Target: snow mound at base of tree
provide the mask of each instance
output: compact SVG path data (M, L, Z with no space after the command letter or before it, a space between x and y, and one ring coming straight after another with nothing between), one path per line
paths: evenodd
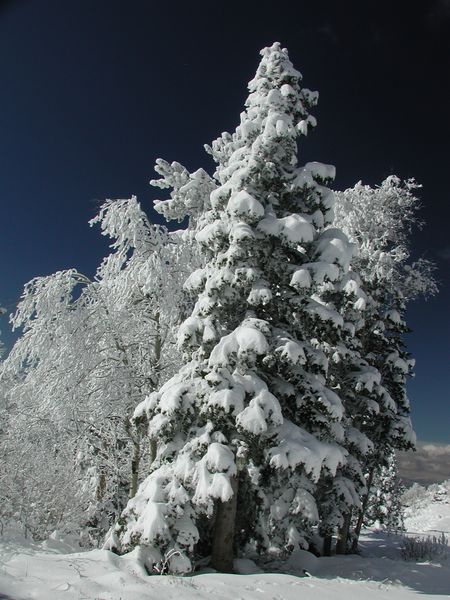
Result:
M314 597L314 600L380 600L411 600L419 594L424 598L437 599L450 596L450 558L440 564L404 562L400 558L399 544L402 538L381 532L367 532L362 538L362 556L355 555L325 558L317 558L304 551L295 552L285 564L271 565L273 572L264 572L250 559L236 559L235 564L236 574L221 574L206 570L193 576L148 576L135 551L122 557L105 550L93 550L85 552L64 553L62 548L72 542L55 535L53 541L59 541L60 546L44 543L36 544L10 532L0 538L0 597L15 600L262 600L295 600Z
M252 560L245 558L241 558L233 560L233 566L235 573L239 574L244 575L256 574L263 573L263 570Z
M301 549L294 551L285 563L284 567L287 572L294 572L303 574L307 573L313 575L317 574L320 569L320 559L318 558L310 552Z

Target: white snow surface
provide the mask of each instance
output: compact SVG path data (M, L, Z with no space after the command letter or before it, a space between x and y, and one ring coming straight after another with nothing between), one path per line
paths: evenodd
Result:
M262 218L264 215L264 208L261 203L244 190L242 190L236 194L232 195L228 203L227 208L228 212L233 216L242 217L246 216L255 219Z
M269 449L270 463L274 468L290 468L295 469L299 464L303 464L306 472L316 481L319 477L323 466L326 467L333 475L339 466L345 463L345 455L343 450L335 444L327 444L319 441L305 430L297 426L290 421L285 420L281 428L279 437L280 441L277 447Z
M450 559L445 559L439 563L413 563L400 560L399 538L378 532L367 532L362 538L362 555L320 558L302 550L296 551L284 564L279 562L265 565L264 570L249 559L235 560L235 574L219 574L208 568L192 576L156 575L149 577L142 564L139 549L121 557L106 550L80 551L73 541L56 536L44 543L34 543L25 539L16 531L9 531L0 536L0 599L5 600L297 600L301 598L319 600L401 600L449 598L450 593Z
M257 228L264 233L270 236L284 238L290 244L295 246L303 242L311 242L314 238L314 228L305 218L297 214L293 214L282 218L277 218L273 216L269 216L261 220L258 224Z
M450 530L450 479L440 484L431 485L427 489L425 499L406 508L405 513L405 526L408 531L419 534L427 534L439 536L443 531L446 535Z

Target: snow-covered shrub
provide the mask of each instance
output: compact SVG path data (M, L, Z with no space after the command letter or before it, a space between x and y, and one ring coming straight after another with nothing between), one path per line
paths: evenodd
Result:
M450 500L450 479L440 483L431 484L428 488L428 492L431 496L434 502L445 503L449 504Z
M402 495L401 501L405 508L409 508L413 509L418 508L424 505L429 498L429 493L426 487L422 486L417 483L413 483L411 486L405 489Z
M449 553L449 538L442 532L440 536L416 537L404 537L401 547L401 555L404 560L417 562L430 561L446 558Z
M355 337L359 345L361 356L378 377L374 382L374 393L369 399L367 409L351 411L353 424L359 423L357 429L369 439L372 447L364 456L360 462L367 481L367 491L361 496L361 507L354 517L353 550L357 550L357 542L376 477L377 470L385 464L394 449L407 450L414 447L415 437L409 415L409 401L406 391L406 380L413 374L414 360L406 350L404 337L408 330L405 318L408 303L416 298L435 294L438 290L433 274L434 264L426 260L411 261L411 233L414 226L421 227L422 223L416 214L421 205L415 191L420 187L414 180L401 181L397 176L389 176L380 186L373 188L359 183L353 188L337 193L335 207L336 223L358 247L359 252L352 262L352 268L359 276L366 294L362 318L355 328Z

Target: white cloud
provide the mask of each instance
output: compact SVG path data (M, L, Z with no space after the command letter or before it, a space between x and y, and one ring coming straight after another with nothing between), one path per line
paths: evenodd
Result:
M450 444L441 444L426 442L418 442L416 452L411 451L398 453L399 472L401 477L406 481L414 481L425 485L450 479Z

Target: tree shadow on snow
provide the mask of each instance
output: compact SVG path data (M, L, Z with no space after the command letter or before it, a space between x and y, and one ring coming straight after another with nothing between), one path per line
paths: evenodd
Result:
M359 581L369 581L378 582L384 591L391 587L402 586L407 587L419 593L434 595L450 595L450 553L441 561L417 563L403 560L401 556L402 536L374 532L365 536L361 544L361 555L334 556L334 557L317 559L317 566L312 574L318 578L325 579L341 578Z

